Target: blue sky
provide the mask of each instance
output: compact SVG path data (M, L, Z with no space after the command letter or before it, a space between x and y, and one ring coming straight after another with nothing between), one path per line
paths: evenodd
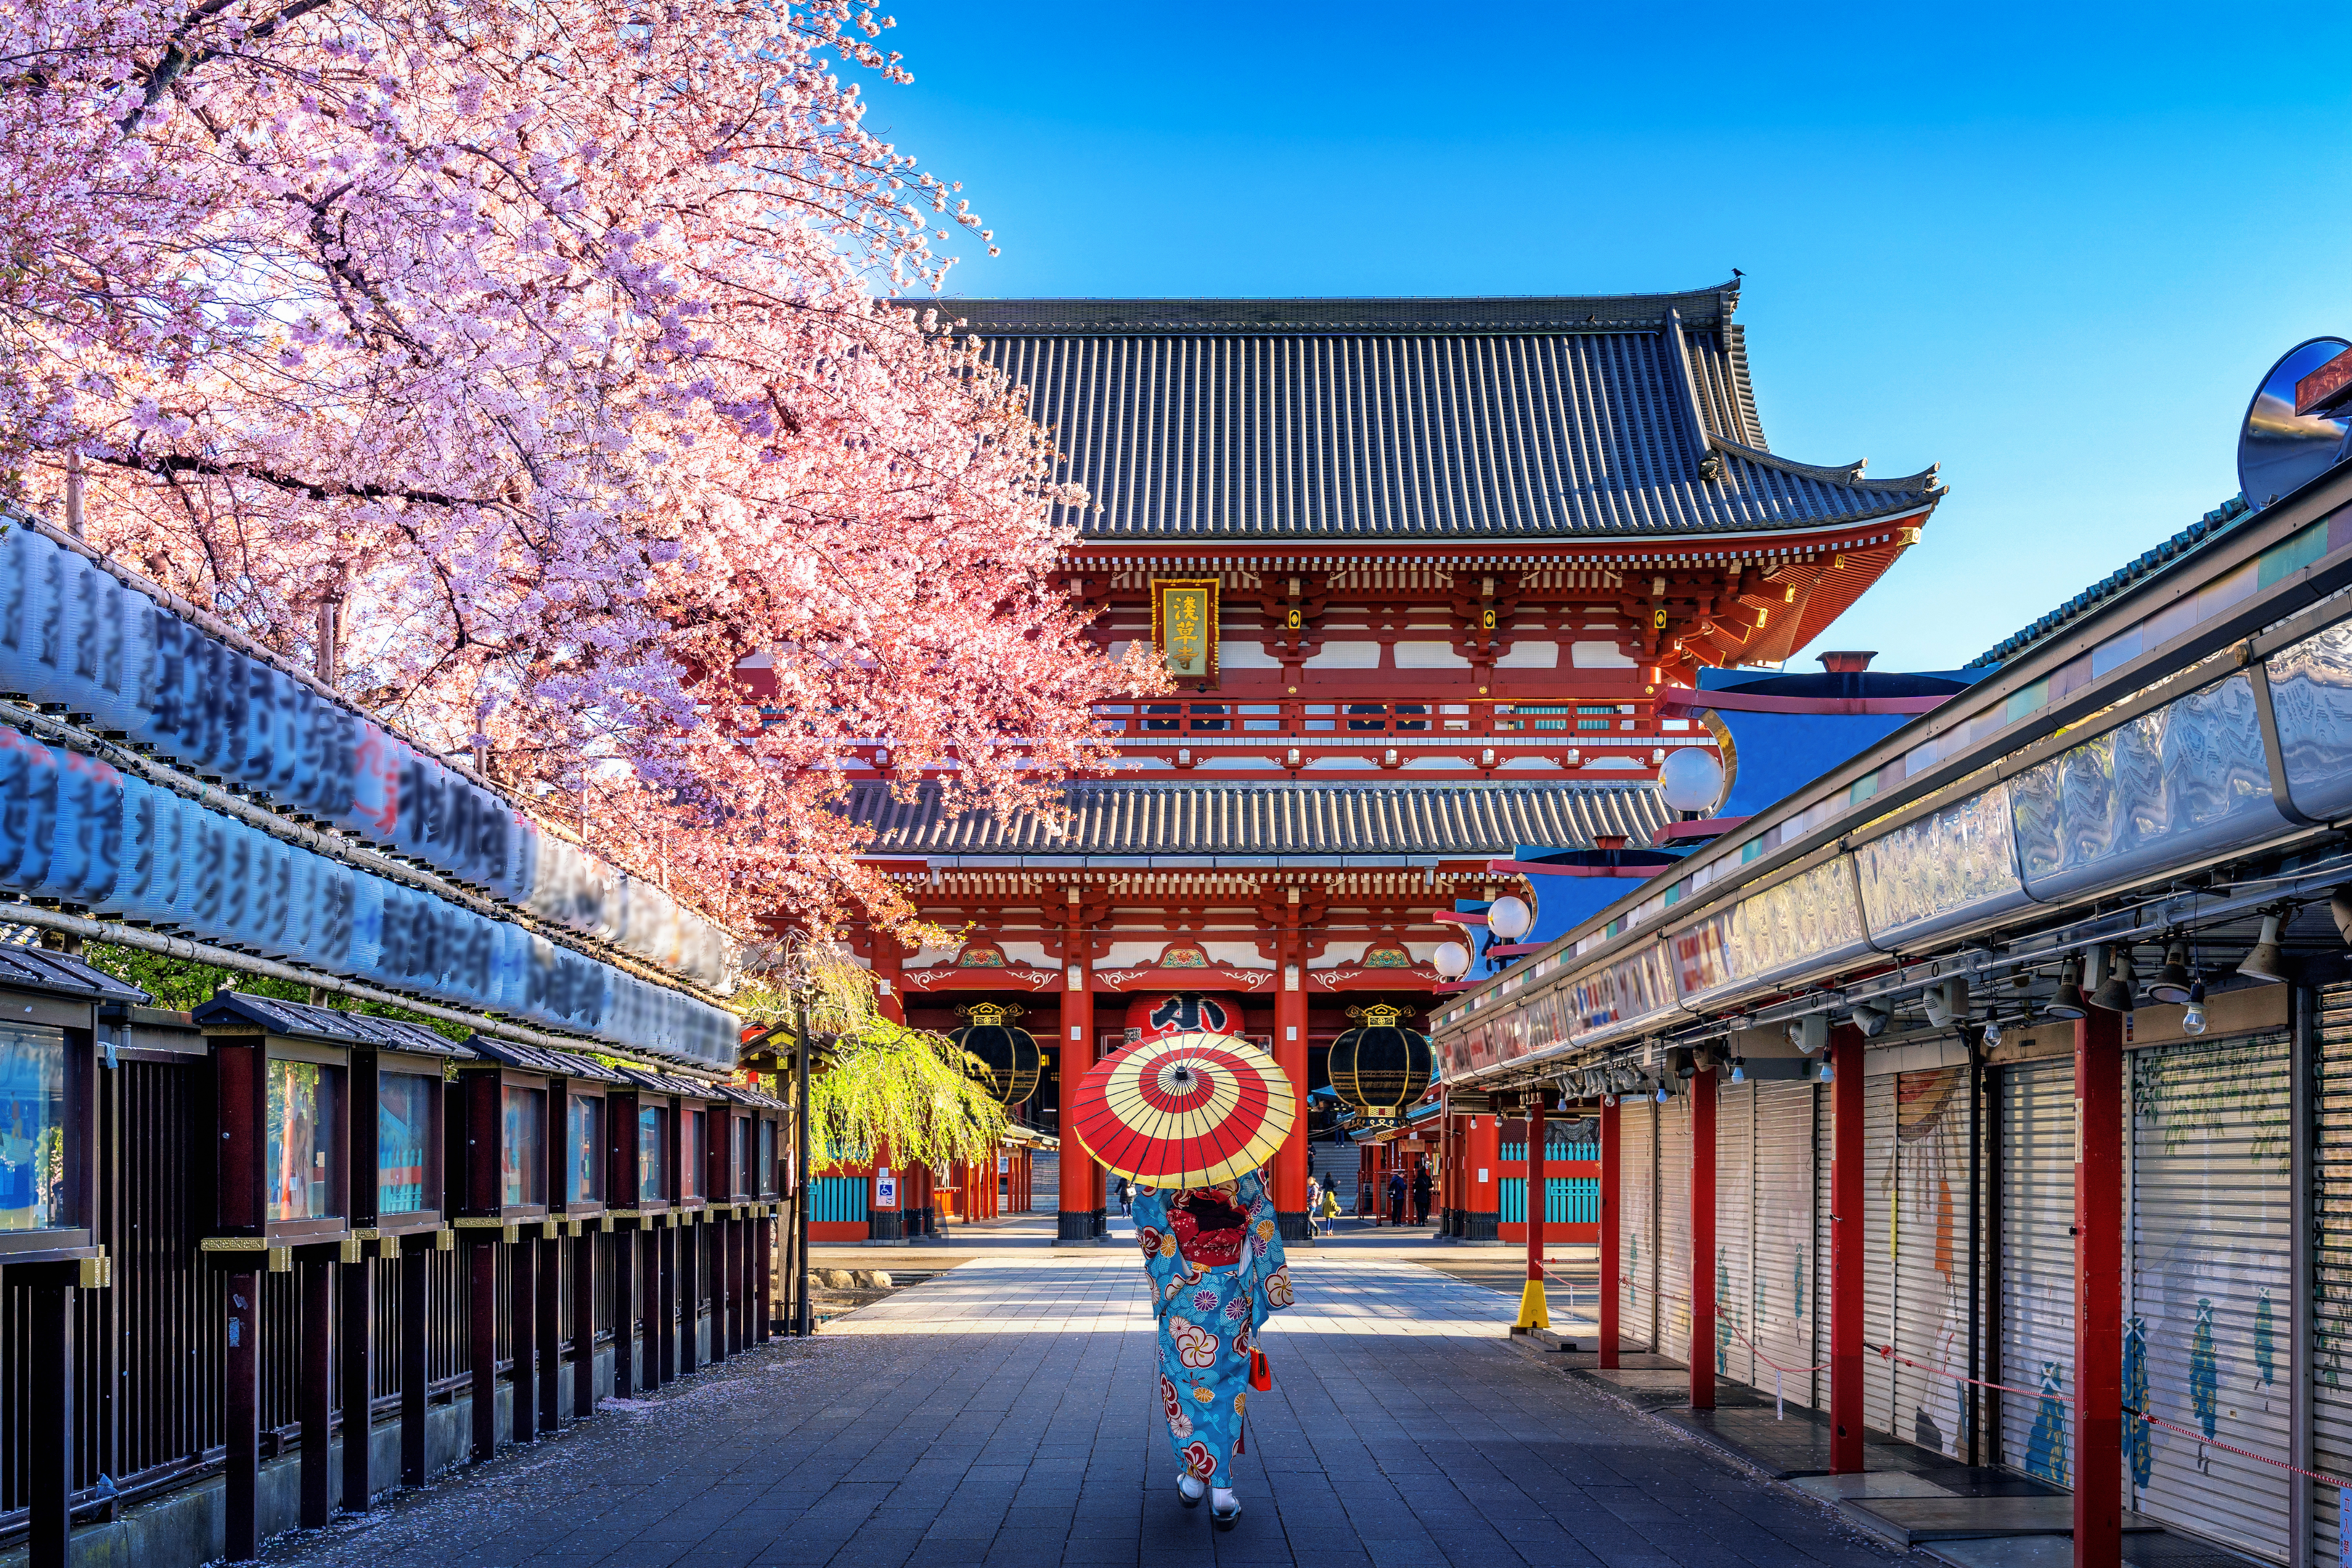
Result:
M913 0L886 41L907 54L916 84L875 93L871 122L965 191L999 235L1001 259L966 243L951 290L980 295L1506 294L1684 289L1747 272L1742 310L1767 436L1783 456L1902 475L1939 461L1951 490L1922 542L1820 646L1879 648L1882 668L1958 664L2233 493L2235 427L2263 370L2302 338L2352 331L2345 17L2275 7L1518 7L1048 5Z

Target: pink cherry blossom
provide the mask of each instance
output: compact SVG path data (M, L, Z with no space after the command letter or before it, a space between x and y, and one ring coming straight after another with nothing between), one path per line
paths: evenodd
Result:
M863 835L837 811L850 742L887 740L896 781L935 780L953 808L1039 806L1051 779L1103 763L1090 703L1156 679L1102 658L1057 583L1052 442L950 318L883 302L882 292L937 288L952 259L933 247L947 235L990 240L960 193L870 131L856 75L909 80L876 14L843 0L677 0L656 7L597 1L0 0L0 462L30 503L55 508L68 450L87 466L91 540L291 656L310 659L331 604L343 689L448 752L477 754L498 780L742 932L780 916L825 925L855 911L903 926L906 908L855 855Z

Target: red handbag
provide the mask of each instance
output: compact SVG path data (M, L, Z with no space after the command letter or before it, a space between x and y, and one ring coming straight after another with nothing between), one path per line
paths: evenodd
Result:
M1272 1386L1272 1379L1267 1359L1263 1351L1254 1347L1250 1353L1249 1387L1259 1392L1268 1392Z

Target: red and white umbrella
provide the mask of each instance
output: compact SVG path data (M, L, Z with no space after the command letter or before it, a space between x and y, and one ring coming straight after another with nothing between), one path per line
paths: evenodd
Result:
M1223 1035L1191 1033L1165 1037L1127 1048L1096 1065L1079 1084L1065 1125L1093 1160L1115 1174L1166 1191L1219 1184L1265 1164L1287 1138L1297 1117L1297 1097L1286 1076L1270 1056L1243 1039Z

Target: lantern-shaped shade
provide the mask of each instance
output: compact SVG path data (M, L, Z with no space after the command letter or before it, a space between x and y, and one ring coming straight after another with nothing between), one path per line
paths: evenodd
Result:
M1018 1008L982 1003L966 1007L967 1026L952 1032L950 1038L981 1065L969 1070L988 1084L992 1098L1006 1107L1019 1105L1034 1094L1042 1071L1042 1053L1033 1036L1010 1022L1020 1014Z
M1427 1036L1402 1026L1403 1010L1377 1004L1349 1011L1360 1023L1339 1036L1330 1048L1328 1065L1331 1085L1342 1102L1368 1117L1393 1121L1427 1090L1433 1076L1432 1048Z

